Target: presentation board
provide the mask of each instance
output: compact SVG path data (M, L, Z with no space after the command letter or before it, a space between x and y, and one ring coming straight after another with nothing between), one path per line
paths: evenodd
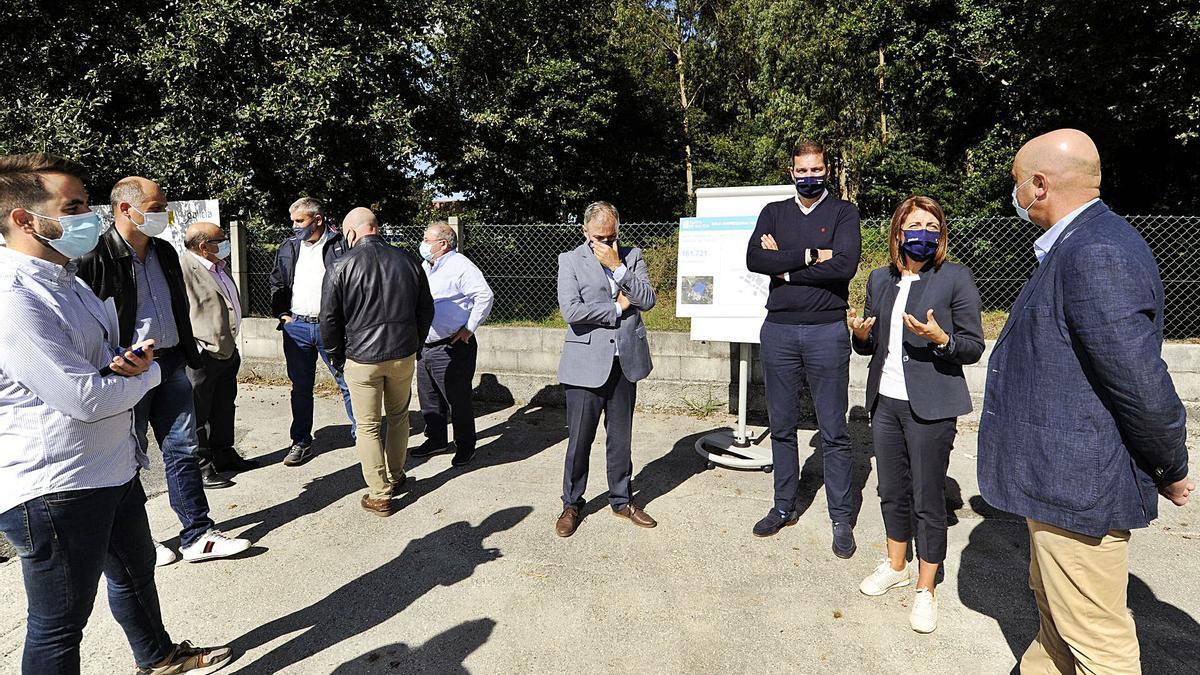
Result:
M759 214L766 203L796 196L795 186L781 185L697 189L696 218L681 219L680 236L679 277L677 281L677 315L692 317L690 339L758 344L770 280L765 276L751 272L744 267L746 250Z

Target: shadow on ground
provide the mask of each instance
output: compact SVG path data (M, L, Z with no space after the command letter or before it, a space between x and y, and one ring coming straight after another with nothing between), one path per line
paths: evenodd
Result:
M1039 630L1038 607L1029 586L1029 551L1028 532L1024 518L992 508L978 494L969 499L971 510L984 520L971 531L968 545L962 553L958 574L958 595L964 606L996 619L1017 663ZM1200 653L1200 625L1185 612L1168 603L1158 600L1152 590L1136 575L1130 574L1128 590L1128 604L1135 618L1141 650L1142 671L1149 673L1200 673L1194 657ZM1136 531L1130 545L1137 546Z
M346 662L333 671L331 675L364 675L382 673L434 673L438 675L470 675L463 663L471 654L487 642L496 625L493 619L480 619L463 623L432 638L415 650L403 642L375 649L351 661Z
M236 639L231 645L235 654L239 656L285 636L298 633L252 662L238 664L248 672L274 673L298 663L345 640L365 632L394 617L437 586L451 586L472 576L477 566L501 558L500 549L483 547L483 542L492 535L513 528L532 512L531 506L505 508L489 516L476 527L460 520L410 542L397 557L337 589L311 605L263 625Z

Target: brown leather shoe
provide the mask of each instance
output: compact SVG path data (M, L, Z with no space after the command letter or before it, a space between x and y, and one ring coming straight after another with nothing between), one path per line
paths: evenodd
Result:
M562 513L556 522L555 531L558 537L568 537L575 533L580 521L580 513L578 508L574 506L565 506Z
M640 527L647 528L656 528L657 522L638 506L631 503L618 510L613 511L614 515L629 520L634 524Z
M392 499L373 499L364 494L360 502L363 509L367 511L383 517L391 516L395 512Z

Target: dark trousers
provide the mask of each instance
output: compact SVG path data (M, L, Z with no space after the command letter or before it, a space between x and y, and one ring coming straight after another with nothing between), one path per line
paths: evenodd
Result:
M182 354L177 349L155 358L161 369L161 383L145 395L134 408L134 420L136 435L141 452L146 453L148 446L148 428L152 430L163 455L169 501L182 525L180 536L181 546L189 546L215 526L209 515L209 506L204 491L197 449L196 425L193 393Z
M220 359L205 350L201 352L202 366L198 369L188 368L187 374L193 388L198 448L196 453L202 466L212 465L214 461L234 453L234 438L237 385L237 377L241 362L239 350L235 350L228 359Z
M476 433L472 397L472 386L479 345L473 336L467 343L459 342L423 348L417 367L418 392L425 428L424 433L428 442L436 446L447 445L448 416L453 426L456 448L460 453L473 451L476 440Z
M314 407L313 392L316 374L316 363L319 356L333 375L342 395L348 418L351 424L351 435L355 437L356 429L349 392L344 380L334 369L324 348L318 324L293 320L282 325L284 351L288 376L292 383L291 396L292 421L290 435L293 443L307 444L312 442L313 411Z
M35 498L0 514L0 529L20 556L28 607L28 618L22 665L23 674L78 674L80 670L80 647L84 628L92 611L101 573L107 578L108 600L112 614L126 634L138 666L147 666L161 662L174 647L163 625L154 579L155 551L145 509L146 496L136 475L130 482L116 487L58 492Z
M814 405L820 434L824 479L829 514L832 521L850 523L852 516L851 482L852 474L851 444L847 424L850 342L848 328L844 322L814 325L793 325L764 322L760 332L760 350L768 407L774 470L775 508L785 512L793 510L798 496L800 467L797 444L802 378L806 380Z
M888 539L907 543L912 537L912 523L915 515L917 535L917 553L922 561L939 564L944 561L947 545L945 482L950 454L956 433L957 418L923 420L914 415L908 402L879 395L872 416L872 432L883 520Z
M606 444L607 472L610 506L616 511L630 503L632 470L631 449L632 420L636 396L636 384L629 381L623 374L618 359L614 358L608 380L599 389L564 385L567 410L569 437L564 472L563 503L568 506L583 507L589 467L590 452L600 418L603 412L607 440Z

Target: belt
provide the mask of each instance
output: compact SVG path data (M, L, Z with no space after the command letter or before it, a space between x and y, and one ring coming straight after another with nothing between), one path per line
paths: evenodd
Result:
M305 323L316 324L320 323L319 317L313 316L294 314L292 316L293 320Z
M433 342L428 342L424 344L424 348L432 348L445 345L451 344L453 340L453 336Z

